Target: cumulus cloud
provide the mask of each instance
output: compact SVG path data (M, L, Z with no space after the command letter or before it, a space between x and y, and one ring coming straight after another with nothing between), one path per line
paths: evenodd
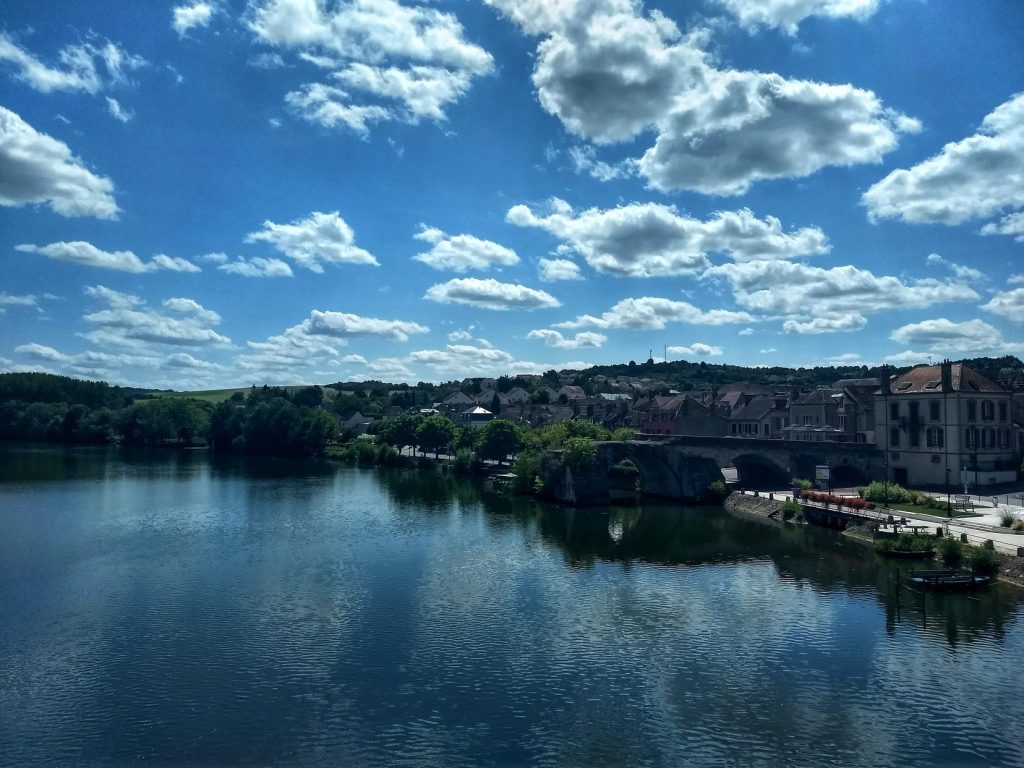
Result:
M305 320L262 342L247 341L248 353L238 356L235 363L242 369L261 373L288 372L324 362L359 362L360 356L340 356L339 348L346 346L349 338L370 338L395 341L407 341L411 336L428 332L428 328L414 322L363 317L349 313L313 310Z
M791 36L796 34L800 23L807 18L814 16L832 19L847 18L862 20L869 18L878 10L881 0L713 0L725 8L736 17L742 27L750 31L765 27L776 28Z
M342 263L380 265L375 257L365 250L356 246L354 232L336 210L330 213L313 212L306 218L287 224L278 224L269 220L264 222L263 228L246 236L246 242L268 242L280 252L295 261L298 265L317 273L323 273L322 263Z
M412 258L439 270L449 270L462 273L472 270L486 270L493 267L512 266L519 263L519 257L514 251L491 241L479 239L470 235L461 235L449 236L439 229L421 225L421 231L414 237L431 245L431 249Z
M72 152L66 144L36 130L15 113L0 106L0 205L17 207L28 204L46 204L56 213L69 217L92 216L105 219L117 219L118 210L113 195L114 185L110 179L94 174Z
M585 174L600 181L606 182L617 179L628 178L636 175L636 164L629 160L613 164L598 159L596 149L591 146L584 145L570 148L568 153L574 169L577 174Z
M870 272L850 265L828 268L813 267L802 263L777 260L717 265L704 274L709 277L723 277L729 282L736 302L746 309L785 317L790 321L784 329L794 333L820 333L832 330L855 330L865 325L864 315L900 309L918 309L944 302L977 300L978 294L966 284L929 278L906 282L894 276L877 276Z
M172 28L181 36L186 35L191 29L204 27L208 26L214 14L215 6L207 2L195 2L189 5L175 6L172 11Z
M669 354L674 356L697 357L720 356L724 353L721 347L698 342L687 346L669 346L666 351Z
M125 108L115 99L110 97L106 97L109 114L120 122L125 123L131 121L134 117L134 112Z
M139 347L139 342L165 345L205 347L230 345L230 339L205 326L219 323L218 316L195 303L195 311L188 313L175 312L176 316L165 315L151 309L112 308L85 315L83 320L97 326L97 330L85 334L85 338L99 345L112 344L122 346Z
M992 299L980 308L999 317L1020 323L1024 323L1024 288L1019 288L995 294Z
M176 314L194 318L197 322L205 324L220 324L221 318L217 312L207 309L193 299L187 298L171 298L163 302L162 306L166 309Z
M0 291L0 314L4 313L8 307L31 307L38 308L38 297L34 295L15 295Z
M962 353L977 354L983 352L1003 354L1013 354L1024 351L1024 344L1005 342L996 328L978 319L958 323L942 318L905 325L894 330L889 336L892 340L910 347L918 347L937 354Z
M572 338L567 338L557 331L552 329L539 329L528 332L527 339L541 339L546 346L563 349L600 348L608 340L605 335L593 332L579 332Z
M867 325L867 319L862 315L856 312L851 312L846 314L827 315L815 317L807 321L786 320L783 325L784 331L788 333L805 334L818 334L838 332L846 332L859 330Z
M468 340L472 338L472 333L466 330L457 330L450 332L447 336L448 340L453 342L464 341Z
M497 371L508 370L513 366L514 357L505 351L489 346L476 346L461 344L449 344L442 350L420 350L409 354L409 362L424 365L439 373L454 374L481 374L492 375Z
M567 280L583 280L578 265L571 261L566 259L540 259L538 263L539 276L542 282L553 282Z
M68 356L60 352L52 347L35 343L30 343L17 346L15 349L15 353L22 356L37 360L49 362L63 362L67 360Z
M324 3L307 0L257 0L250 8L248 25L261 43L294 53L301 59L326 71L330 82L311 82L286 95L287 104L304 119L329 127L343 126L364 135L372 122L391 120L416 123L423 119L445 121L447 106L465 95L475 78L493 71L493 59L483 48L466 40L461 24L454 15L425 5L405 5L395 0L358 0L348 3Z
M929 265L945 267L961 280L972 280L979 281L985 279L985 275L979 270L952 262L947 260L937 253L928 254L926 261Z
M518 284L503 283L493 279L462 278L435 285L429 288L424 298L441 303L458 303L494 310L547 308L560 306L560 302L553 296L543 291L526 287Z
M598 144L631 141L651 131L656 142L635 161L635 169L657 190L685 189L715 195L743 195L758 180L807 176L825 167L876 163L897 146L901 134L920 130L919 122L885 107L873 92L855 87L784 78L778 74L715 68L702 48L709 34L700 28L685 36L660 10L647 12L635 0L607 0L553 5L543 0L487 0L528 34L540 37L532 78L542 107L560 120L568 132ZM595 157L583 158L592 168Z
M1002 217L998 222L991 222L984 225L981 230L981 235L1003 235L1012 236L1018 242L1024 242L1024 212L1018 212Z
M946 144L937 155L913 167L894 171L868 189L861 198L873 220L893 218L912 223L936 223L955 225L972 219L989 218L1008 210L1024 207L1024 97L1024 93L1016 95L985 117L977 133L963 140ZM985 234L1016 234L1021 221L1011 216L985 227Z
M112 308L131 308L145 303L139 296L125 293L114 290L101 285L95 286L87 286L84 290L85 294L91 298L97 299L107 304Z
M187 353L179 352L167 356L160 364L160 368L170 370L186 370L190 372L210 372L219 371L225 369L222 365L199 359Z
M625 205L603 210L594 208L576 213L567 202L555 198L549 202L546 213L539 214L525 205L515 205L506 216L512 224L543 229L563 241L564 245L579 254L596 270L617 276L642 277L693 275L701 273L710 265L707 254L724 253L739 261L786 258L829 252L830 246L822 230L812 227L784 233L780 220L773 217L758 219L750 210L720 211L705 221L680 214L675 207L653 203Z
M144 66L147 62L143 58L129 54L118 45L109 41L98 41L65 46L58 54L58 63L54 66L47 65L27 50L15 43L9 34L0 32L0 62L6 62L15 69L15 77L37 91L44 93L55 91L81 91L94 94L111 84L119 84L126 81L130 72Z
M107 269L139 274L162 270L182 272L200 272L200 268L185 259L158 254L149 262L144 262L131 251L104 251L87 242L79 241L58 242L43 246L28 244L17 245L14 249L20 252L40 254L55 260L91 267Z
M281 259L256 257L248 259L237 257L235 261L221 264L216 269L229 273L245 277L292 277L293 273L289 265ZM220 256L224 254L213 254Z
M583 315L573 320L555 324L556 327L573 329L587 326L609 329L646 329L661 330L671 323L680 323L696 325L717 325L752 322L756 319L748 313L720 309L702 310L689 303L654 297L626 298L599 316Z
M36 343L29 343L17 347L14 352L22 357L54 366L54 368L42 368L37 365L19 366L21 370L55 373L59 370L66 374L89 378L107 378L119 374L127 368L136 368L153 369L157 367L159 358L148 355L103 352L91 350L75 354L66 354L52 347Z

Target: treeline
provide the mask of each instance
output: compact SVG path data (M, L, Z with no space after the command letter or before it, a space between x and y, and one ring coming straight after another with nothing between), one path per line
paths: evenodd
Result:
M139 398L144 392L46 374L4 374L0 376L0 390L6 395L0 402L0 440L87 444L120 444L138 446L178 445L183 446L209 445L216 450L258 454L304 456L321 455L338 429L334 418L320 408L324 396L320 387L308 387L292 393L282 388L254 388L245 396L239 393L218 406L194 398L173 397Z
M291 394L285 389L265 387L259 389L253 388L246 398L240 392L213 408L208 434L210 447L219 452L233 452L263 455L308 456L321 456L337 431L337 424L334 418L320 407L323 397L320 387L309 387Z

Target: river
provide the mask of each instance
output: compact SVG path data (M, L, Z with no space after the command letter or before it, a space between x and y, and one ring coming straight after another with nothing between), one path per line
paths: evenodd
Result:
M836 533L735 517L719 509L651 505L576 511L486 492L478 484L428 473L367 471L321 462L208 457L206 452L0 446L0 765L598 766L1024 766L1024 743L1019 734L1024 592L1000 585L976 596L928 596L895 590L895 567Z

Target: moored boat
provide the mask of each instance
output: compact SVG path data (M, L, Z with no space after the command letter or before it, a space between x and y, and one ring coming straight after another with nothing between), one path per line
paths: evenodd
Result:
M944 570L912 570L906 576L908 584L912 586L936 590L971 590L985 586L989 583L991 577L973 574L969 572L946 569Z

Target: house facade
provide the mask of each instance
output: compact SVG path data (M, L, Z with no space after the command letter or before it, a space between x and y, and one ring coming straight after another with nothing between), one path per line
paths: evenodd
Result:
M904 485L932 485L970 490L1016 480L1020 458L1015 441L1012 395L1006 389L964 364L945 361L938 365L918 366L898 378L883 378L875 403L877 444L885 453L885 470L889 480Z

